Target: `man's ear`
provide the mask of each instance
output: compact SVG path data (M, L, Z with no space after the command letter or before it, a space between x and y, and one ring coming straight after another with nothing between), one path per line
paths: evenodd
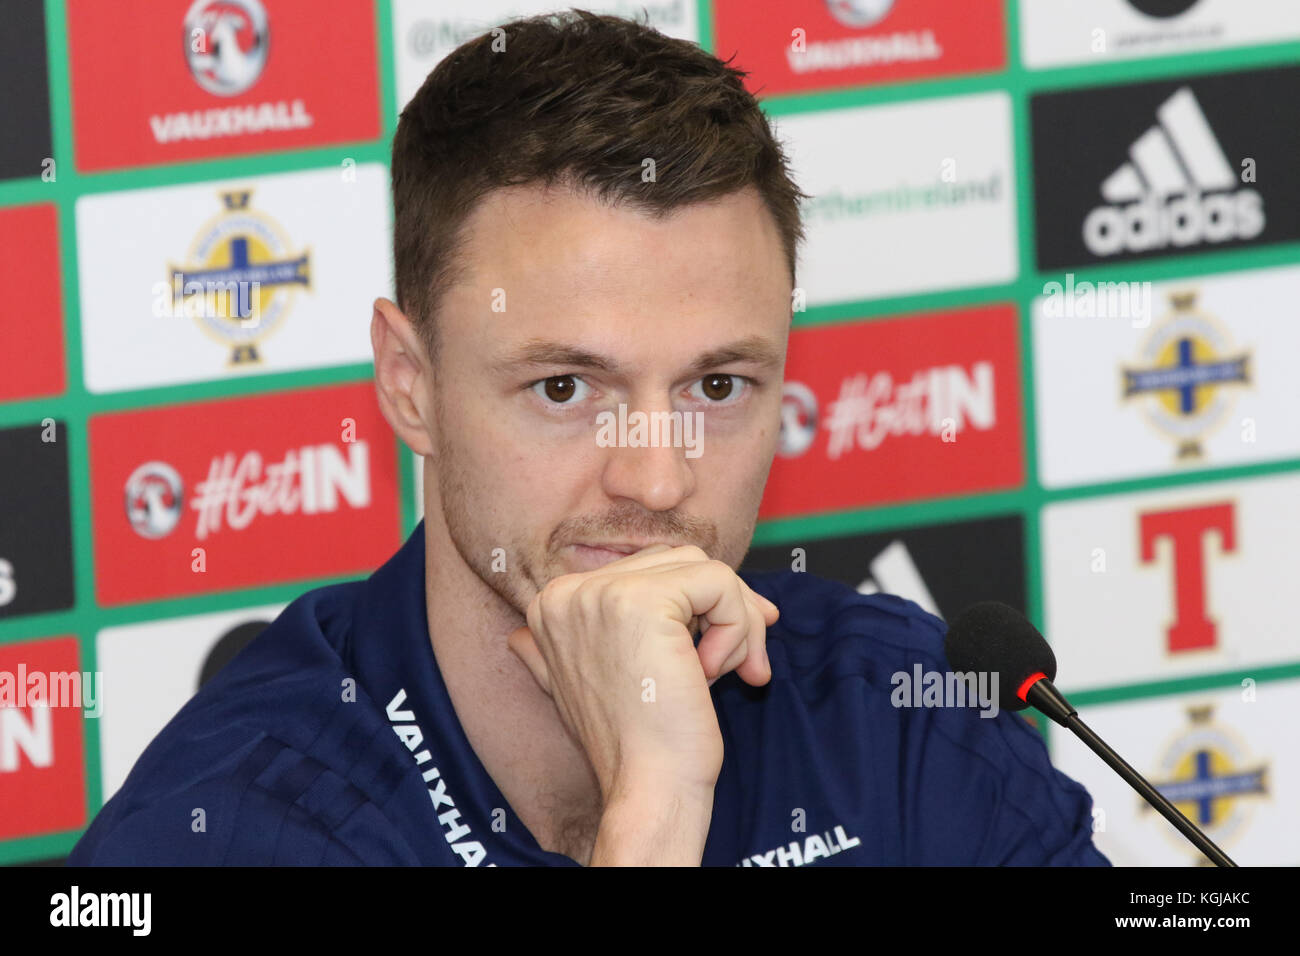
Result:
M381 411L397 435L419 456L433 455L431 404L431 366L419 337L408 319L392 301L381 297L375 300L370 330L374 360L376 392Z

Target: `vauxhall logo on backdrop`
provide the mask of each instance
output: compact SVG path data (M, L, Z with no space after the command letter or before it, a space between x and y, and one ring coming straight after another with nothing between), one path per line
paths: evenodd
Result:
M893 7L895 0L826 0L827 8L836 19L847 26L862 27L873 25L887 16Z
M896 64L917 63L940 60L944 55L944 45L939 42L934 29L912 29L905 27L891 30L889 24L884 24L884 31L860 35L862 31L878 26L888 19L895 6L895 0L825 0L827 10L838 23L855 32L846 36L819 39L800 46L787 46L786 63L793 73L798 74ZM961 54L954 52L953 59L958 59Z
M195 83L206 92L224 98L236 97L254 88L263 75L268 59L270 36L267 14L260 0L194 0L184 19L185 62ZM316 121L301 98L159 114L149 116L150 129L155 141L160 144L312 128Z
M1042 93L1031 97L1034 156L1034 183L1038 265L1045 270L1092 263L1203 252L1244 245L1300 240L1300 183L1291 171L1300 148L1300 67L1282 67L1198 77L1176 83L1165 82Z
M756 95L765 96L907 79L999 70L1006 64L1002 0L817 0L767 0L756 5L765 11L780 8L785 17L754 16L754 0L712 0L717 47L746 50L746 87ZM970 24L979 23L983 29L971 30Z
M66 27L77 168L94 171L329 144L368 141L380 135L375 4L369 0L151 0L114 2L68 0L59 28Z
M207 91L221 96L232 96L245 92L259 79L266 64L269 40L269 32L266 12L259 0L196 0L185 16L185 27L187 64L195 80Z
M818 424L818 401L813 391L802 382L787 381L783 386L778 454L784 457L798 457L808 450L817 436Z

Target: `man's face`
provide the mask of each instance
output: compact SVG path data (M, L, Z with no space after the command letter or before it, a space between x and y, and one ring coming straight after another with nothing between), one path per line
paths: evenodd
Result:
M489 194L468 222L464 274L443 299L439 328L440 354L433 375L435 478L431 507L441 506L454 546L481 579L521 614L548 579L567 573L595 569L649 544L694 545L737 568L747 550L777 440L791 292L785 259L774 223L754 189L679 210L660 222L629 208L608 208L564 188L512 187ZM640 412L657 425L647 429L640 447L617 445L620 403L631 426ZM681 413L678 447L663 444L662 422L673 412Z

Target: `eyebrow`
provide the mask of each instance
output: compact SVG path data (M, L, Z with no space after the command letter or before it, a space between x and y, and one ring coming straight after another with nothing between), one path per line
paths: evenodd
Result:
M589 350L559 342L537 339L526 341L493 365L496 369L503 370L519 366L559 366L592 369L612 374L620 372L619 362ZM746 362L764 366L777 366L781 359L780 352L761 336L750 336L708 351L689 365L687 371L703 373L719 366L737 362Z

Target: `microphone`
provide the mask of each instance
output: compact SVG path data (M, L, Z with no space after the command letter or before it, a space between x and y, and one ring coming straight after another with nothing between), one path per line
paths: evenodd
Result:
M1238 865L1079 718L1076 711L1052 683L1056 675L1056 659L1048 643L1030 621L1012 607L997 601L980 602L964 610L950 626L945 639L945 653L953 671L997 674L1000 707L1017 712L1031 705L1078 737L1217 866L1234 868Z

